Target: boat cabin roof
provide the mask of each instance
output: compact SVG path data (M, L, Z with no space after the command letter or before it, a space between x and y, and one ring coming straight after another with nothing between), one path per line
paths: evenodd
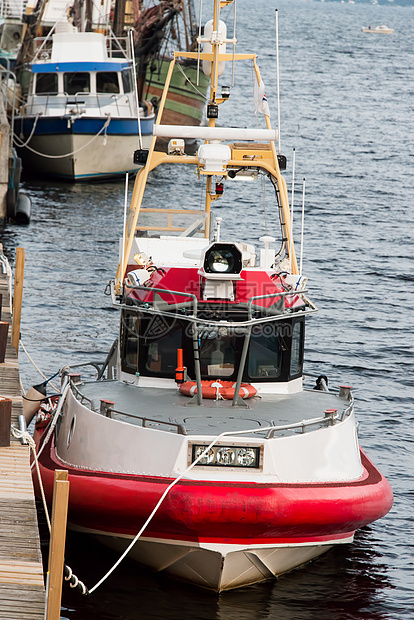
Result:
M57 63L53 62L43 63L34 63L31 68L33 73L75 72L110 71L121 71L130 68L131 64L125 60L117 59L113 59L105 62L75 61L77 62L61 62Z

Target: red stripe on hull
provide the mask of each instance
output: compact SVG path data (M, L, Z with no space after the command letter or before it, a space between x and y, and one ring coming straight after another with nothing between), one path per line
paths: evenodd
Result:
M208 481L181 481L171 490L144 533L144 537L229 544L295 544L321 542L352 536L355 530L385 515L392 505L392 490L388 483L362 451L362 460L366 475L356 482L305 484L219 483ZM53 446L47 446L40 458L42 478L49 502L52 494L54 469L68 469L70 485L69 511L68 520L75 525L107 533L134 536L148 517L165 489L172 479L127 475L118 475L71 469L57 459Z

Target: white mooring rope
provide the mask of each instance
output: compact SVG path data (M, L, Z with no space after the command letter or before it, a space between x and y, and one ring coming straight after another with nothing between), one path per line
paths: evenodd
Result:
M37 155L43 157L50 159L59 159L69 157L79 152L87 147L105 130L105 138L106 136L106 131L108 127L111 120L111 116L109 115L103 126L96 135L93 136L90 141L85 144L77 149L69 153L61 155L49 155L38 151L27 145L33 135L34 129L32 131L26 143L22 143L15 133L14 137L14 143L20 148L26 148Z

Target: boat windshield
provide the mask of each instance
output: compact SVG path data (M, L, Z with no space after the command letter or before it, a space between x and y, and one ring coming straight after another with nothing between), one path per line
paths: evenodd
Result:
M177 364L177 349L184 349L184 363L191 378L195 378L195 368L191 325L184 321L158 315L142 316L127 312L123 317L121 334L122 342L122 370L127 373L158 377L174 378ZM291 379L301 375L303 362L304 318L292 318L283 322L258 324L252 329L246 363L243 376L243 381L282 381ZM200 329L198 333L198 343L201 377L205 379L221 378L236 381L245 337L245 330L231 329L220 327Z
M64 91L69 95L75 95L78 93L86 93L90 92L90 74L86 72L70 72L64 73Z

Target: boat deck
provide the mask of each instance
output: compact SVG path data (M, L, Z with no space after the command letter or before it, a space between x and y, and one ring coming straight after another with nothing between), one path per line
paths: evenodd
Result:
M138 387L117 381L85 382L78 387L81 393L92 401L94 410L99 411L101 399L114 401L112 417L129 423L142 425L142 418L146 419L144 426L177 432L177 425L181 426L181 431L188 435L199 434L212 435L226 431L236 430L244 430L274 426L287 426L311 419L324 417L324 411L328 409L337 409L339 414L349 405L349 401L341 399L334 393L312 390L306 390L292 394L265 394L245 400L246 406L232 407L232 401L203 399L202 406L198 406L195 400L181 394L175 389L147 387ZM282 435L292 431L280 431L277 436ZM317 429L323 424L312 426Z

